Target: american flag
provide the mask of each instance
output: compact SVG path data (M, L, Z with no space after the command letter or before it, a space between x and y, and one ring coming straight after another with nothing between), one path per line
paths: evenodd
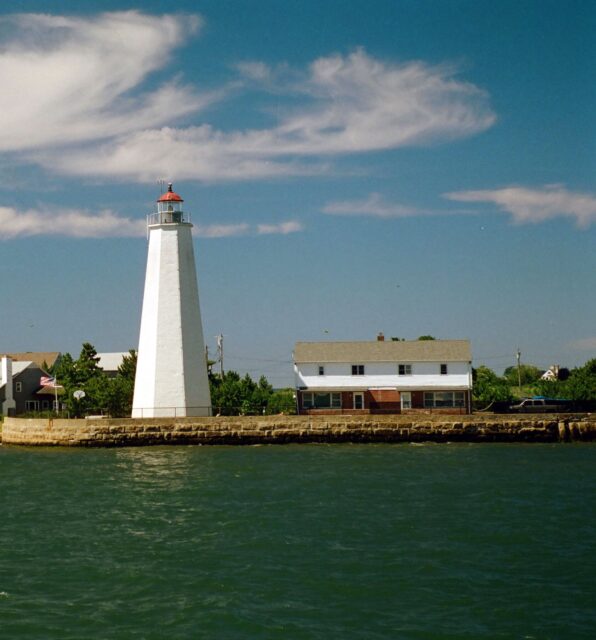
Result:
M40 385L43 386L52 386L52 388L55 384L55 379L54 377L46 376L42 376L40 379Z

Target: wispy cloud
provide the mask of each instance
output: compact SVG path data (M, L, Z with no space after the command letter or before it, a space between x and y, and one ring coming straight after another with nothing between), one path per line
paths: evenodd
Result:
M146 226L144 221L121 217L109 210L103 211L98 214L77 210L30 210L23 212L18 211L10 207L0 207L0 240L6 240L18 237L45 236L64 236L80 238L121 237L136 237L144 235Z
M262 82L267 82L272 78L273 74L272 68L264 63L259 61L244 61L237 64L236 68L242 76L251 80Z
M399 64L377 60L360 49L347 56L336 55L315 60L298 84L294 73L288 72L288 82L275 81L275 92L286 90L294 95L296 106L293 110L277 114L277 121L270 128L222 132L205 123L183 128L131 127L131 131L100 144L59 154L45 152L30 154L30 158L53 170L72 175L109 176L146 181L161 174L206 181L252 179L281 176L319 174L326 169L321 159L343 154L350 154L446 141L475 134L490 127L495 121L486 93L473 85L457 79L453 67L431 66L418 62ZM265 80L270 74L269 68L257 62L244 64L243 73L255 79Z
M381 218L401 218L434 215L443 215L445 212L426 210L402 204L386 202L379 193L371 193L365 200L358 200L338 201L329 203L323 207L322 211L327 214L338 216L367 216Z
M43 236L61 236L79 238L142 237L146 235L146 220L123 217L110 210L105 210L95 214L87 211L56 209L18 211L11 207L0 207L0 241L22 237ZM274 234L285 235L302 230L302 225L295 221L287 221L276 224L253 223L214 224L195 224L193 231L196 236L207 239L237 237L237 236Z
M570 347L575 350L580 351L596 352L596 336L577 340L570 343Z
M205 238L224 238L248 235L251 229L250 225L246 223L239 223L235 224L225 224L197 225L195 228L195 234L200 237Z
M69 144L107 138L161 125L197 111L216 98L215 94L200 95L196 89L175 79L149 92L140 91L141 84L149 74L166 66L173 50L199 29L202 22L201 17L179 15L151 16L135 11L101 13L90 17L68 17L37 14L19 14L0 18L0 24L9 27L2 30L5 35L0 42L0 84L7 99L3 101L0 135L0 151L16 151L29 149L56 148Z
M294 221L288 221L275 224L257 224L257 233L260 235L267 235L276 234L287 235L291 233L299 232L303 230L303 226L300 222Z
M563 185L546 185L540 188L531 188L515 186L492 190L477 190L453 192L444 194L447 199L455 201L466 202L491 203L496 205L503 211L510 213L515 223L538 223L560 217L565 217L573 219L579 228L585 228L596 221L596 196L588 193L574 192L567 190Z

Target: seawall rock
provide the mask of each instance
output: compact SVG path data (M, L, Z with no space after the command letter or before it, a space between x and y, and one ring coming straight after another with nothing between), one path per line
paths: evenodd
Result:
M543 416L516 418L509 416L495 417L457 416L450 420L448 416L425 417L407 416L340 416L275 416L150 419L99 419L95 418L75 420L4 418L1 442L6 445L103 447L177 444L207 445L212 444L242 445L257 444L359 442L395 443L404 442L549 442L596 441L596 416Z

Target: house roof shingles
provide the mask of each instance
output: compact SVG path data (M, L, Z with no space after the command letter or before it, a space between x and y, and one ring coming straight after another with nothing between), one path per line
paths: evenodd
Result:
M294 351L294 363L335 362L340 363L377 362L472 362L472 357L470 344L469 340L417 340L413 341L373 341L351 342L297 342Z
M61 354L60 352L34 352L12 353L4 353L0 352L0 355L5 355L9 357L14 361L29 361L34 363L42 369L44 362L50 367L54 365L59 358Z

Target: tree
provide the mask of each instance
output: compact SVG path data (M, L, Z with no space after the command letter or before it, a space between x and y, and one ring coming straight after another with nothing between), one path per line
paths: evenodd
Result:
M296 411L296 398L293 390L288 388L275 391L270 395L267 406L267 414L271 415L280 414L294 414Z
M419 336L418 339L419 341L423 341L436 340L436 338L434 336L430 335L421 335L423 336Z
M129 350L129 355L123 357L122 362L118 368L118 375L125 379L130 380L134 384L136 374L137 362L137 353L135 349Z
M213 411L215 415L256 415L282 413L295 413L295 402L292 390L275 391L265 376L261 376L258 382L253 381L247 373L242 379L236 371L228 371L222 376L218 374L209 374L210 388Z
M568 380L564 382L564 388L568 398L577 401L596 401L596 358L588 361L581 367L571 370Z
M510 401L512 397L511 390L507 380L498 376L489 368L485 366L481 366L473 370L473 398L482 403L488 404L492 402L497 402Z
M58 383L65 388L62 401L71 417L81 417L88 414L105 413L114 417L123 417L131 415L136 367L136 353L133 349L129 351L129 355L124 357L117 374L114 378L108 378L98 363L99 359L95 347L89 343L84 343L78 359L75 361L69 353L64 354L54 372ZM73 395L76 390L84 391L85 396L77 400Z
M521 385L527 385L532 384L538 381L543 373L542 370L535 366L530 364L521 364L519 367L519 375L518 373L518 365L507 367L504 372L504 376L511 386L518 386L521 377Z
M81 385L85 385L90 380L94 378L100 377L105 374L99 365L99 358L96 350L94 346L88 342L83 344L79 357L75 363L75 375L76 379Z

